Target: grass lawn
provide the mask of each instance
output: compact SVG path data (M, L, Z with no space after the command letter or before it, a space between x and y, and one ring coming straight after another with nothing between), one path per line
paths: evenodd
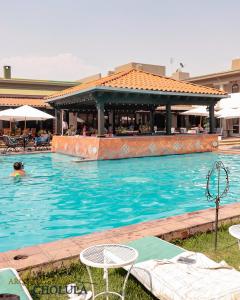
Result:
M218 230L218 247L215 253L214 246L214 233L205 233L196 235L188 239L184 240L175 241L174 243L188 250L197 252L201 252L210 258L218 262L224 260L230 265L237 269L236 270L240 271L240 251L238 245L237 240L231 236L228 232L228 226L224 226Z
M218 250L215 252L213 247L214 239L213 233L209 233L199 234L188 239L175 241L176 244L188 250L201 252L218 262L224 260L230 265L239 270L240 262L240 251L236 239L232 238L228 233L228 229L226 226L219 229L219 237ZM81 282L85 282L86 289L91 288L87 282L89 281L86 269L81 263L76 263L67 268L63 267L54 271L50 271L46 273L39 273L34 276L26 275L22 277L34 300L67 299L69 298L65 295L54 295L50 296L46 295L41 295L33 291L36 286L38 292L44 286L58 286L63 287L71 283L77 283L82 288ZM144 300L155 299L152 295L145 290L140 283L137 282L134 278L130 276L126 290L126 299L133 300ZM110 288L120 292L122 285L125 274L125 271L120 269L121 270L111 270L110 275ZM104 286L103 275L102 271L98 269L94 269L93 278L97 290L101 290ZM109 299L120 299L116 297L109 297ZM100 297L97 299L106 299Z

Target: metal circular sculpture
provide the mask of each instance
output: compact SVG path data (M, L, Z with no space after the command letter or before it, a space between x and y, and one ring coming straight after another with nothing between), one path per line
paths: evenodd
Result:
M219 206L221 199L225 197L227 194L229 190L229 172L228 168L225 167L222 161L216 161L213 166L211 170L208 173L207 177L206 196L209 202L210 201L214 201L216 206L215 221L215 251L217 247L217 238L218 222Z

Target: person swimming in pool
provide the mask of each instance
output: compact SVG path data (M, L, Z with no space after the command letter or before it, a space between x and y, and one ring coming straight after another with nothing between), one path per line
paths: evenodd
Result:
M26 174L25 169L24 171L24 166L22 162L15 162L13 165L13 169L14 169L13 173L10 175L13 177L25 176Z

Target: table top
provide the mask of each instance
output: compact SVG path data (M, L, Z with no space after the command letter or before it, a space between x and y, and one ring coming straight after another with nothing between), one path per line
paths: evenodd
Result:
M231 235L236 238L240 240L240 225L233 225L229 227L229 231L230 235Z
M99 268L116 268L125 266L133 264L136 260L138 256L138 251L131 247L125 245L115 244L103 244L99 245L95 245L84 250L80 253L80 258L81 262L88 266Z

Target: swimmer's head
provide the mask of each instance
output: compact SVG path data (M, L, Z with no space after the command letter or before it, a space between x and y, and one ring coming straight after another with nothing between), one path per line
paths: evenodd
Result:
M13 166L14 170L17 170L15 171L20 170L24 169L24 166L22 162L15 162Z

